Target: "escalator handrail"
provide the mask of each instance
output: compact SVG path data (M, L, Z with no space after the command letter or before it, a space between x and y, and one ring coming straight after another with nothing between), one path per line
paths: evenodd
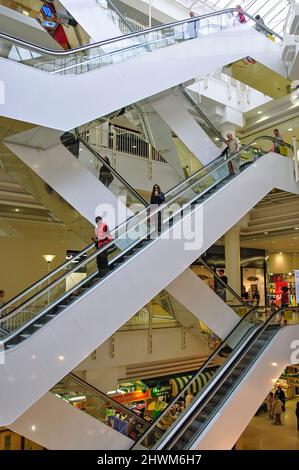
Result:
M11 312L1 317L1 312L3 311L26 294L33 290L42 283L50 279L50 278L61 270L64 269L91 249L95 245L92 243L70 260L62 264L18 295L9 301L0 308L0 320L4 319L13 312ZM147 220L148 214L148 206L136 215L123 222L117 227L111 231L113 237L113 234L124 227L130 222L135 219L136 221L136 225ZM212 170L215 171L223 165L234 159L245 150L251 147L253 142L255 142L260 139L263 140L270 140L274 142L278 140L269 136L260 136L244 147L237 153L230 156L229 158L221 160L217 166ZM217 158L204 167L199 170L182 182L175 186L165 194L167 196L186 184L201 172L205 171L213 164L219 160L219 156ZM203 179L207 177L207 173L184 189L179 194L182 194L186 191L190 190L193 186ZM43 290L46 291L51 287L53 283L70 274L66 273L45 287ZM77 268L96 256L94 252L78 265ZM110 244L106 244L104 247L97 251L97 255L102 252L115 242L113 239ZM154 216L164 208L159 207L151 212L151 216ZM170 204L176 200L178 196L176 193L166 204ZM41 294L39 292L24 302L26 303ZM293 150L292 146L281 141L282 144ZM145 214L144 219L140 219L141 214Z
M204 261L202 257L199 258L199 259L202 264L209 270L221 285L237 298L238 301L239 299L240 304L252 309L252 305L249 304L242 299L230 286L231 285L226 284L218 274L213 269L209 264Z
M87 147L87 148L96 158L98 160L116 177L116 179L120 180L123 185L132 193L133 193L136 198L141 202L144 207L148 206L148 202L144 199L142 197L114 168L105 162L105 161L101 156L82 136L78 135L78 137L79 141L83 143L83 145Z
M84 380L82 378L71 372L66 376L69 377L73 381L77 383L88 390L94 395L99 397L107 402L109 402L113 407L117 407L125 413L133 417L144 425L149 426L150 423L142 418L132 411L120 403L115 400L111 397L98 389Z
M198 16L194 18L190 18L145 29L141 31L134 32L113 38L100 41L68 50L58 51L39 46L28 41L0 32L0 38L19 46L24 47L41 54L46 54L57 58L70 56L70 55L83 52L121 41L161 30L186 24L199 22L203 19L219 16L230 13L238 13L239 11L235 8L230 8L224 10L213 12ZM258 23L256 19L245 11L241 12L249 19L256 23L259 28L276 37L283 41L281 36L266 26Z
M191 105L191 106L195 108L196 112L200 115L217 136L225 145L227 145L227 141L219 131L200 108L196 102L195 102L190 94L186 89L182 83L180 86L179 84L179 90L180 88L181 92L185 98Z
M282 317L282 312L285 310L292 310L290 309L298 310L298 307L284 307L272 313L269 317L263 324L249 340L242 349L238 348L236 352L236 356L235 360L229 363L228 367L223 370L221 375L217 375L213 376L208 386L204 391L204 395L196 407L195 406L201 396L199 396L197 400L192 403L192 415L194 412L195 407L197 416L200 412L213 397L218 390L225 381L230 374L233 366L234 368L238 365L255 342L262 334L264 332L275 315L280 315L280 321ZM176 442L178 440L189 425L191 420L189 419L190 415L190 408L188 413L186 408L186 412L184 422L183 421L184 428L179 437L174 441ZM212 393L208 393L211 392L211 385L214 386ZM217 380L216 384L212 384L215 380L216 378ZM187 419L188 423L186 425L185 423Z
M245 314L240 320L233 328L227 336L215 350L206 360L180 391L176 398L169 404L152 424L147 430L146 434L150 433L156 426L156 422L165 416L173 406L182 394L186 392L189 388L191 383L195 377L201 373L206 369L208 364L217 356L221 350L226 344L230 337L240 325L242 323L247 319L247 317L255 311L260 309L260 307L255 307ZM136 445L144 439L144 435L137 441L133 444Z

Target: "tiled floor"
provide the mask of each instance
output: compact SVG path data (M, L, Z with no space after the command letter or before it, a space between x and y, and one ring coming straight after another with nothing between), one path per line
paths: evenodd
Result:
M261 415L253 418L239 439L236 445L236 450L299 450L299 431L297 431L297 421L295 411L296 404L299 398L287 401L286 406L286 412L282 414L282 426L275 426L272 421L269 420L266 414Z

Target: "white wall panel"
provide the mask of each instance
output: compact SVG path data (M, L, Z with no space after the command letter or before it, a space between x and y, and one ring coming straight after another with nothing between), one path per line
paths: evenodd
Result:
M123 450L128 449L134 444L132 440L96 419L92 417L49 392L42 397L20 417L10 425L10 429L19 434L39 444L49 450Z

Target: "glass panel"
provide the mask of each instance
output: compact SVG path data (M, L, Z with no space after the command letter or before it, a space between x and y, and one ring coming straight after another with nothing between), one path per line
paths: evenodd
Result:
M64 378L50 390L56 396L62 399L86 413L90 416L102 422L110 427L134 440L138 439L146 430L150 424L136 414L130 411L116 401L113 400L72 374Z
M64 264L12 301L0 309L0 315L6 316L0 320L1 334L0 338L7 338L13 332L17 343L34 332L34 328L38 328L55 316L87 290L117 267L135 254L163 232L166 232L173 223L179 220L182 215L182 209L190 211L207 196L208 191L218 189L217 184L221 182L225 184L228 178L232 178L265 153L249 145L227 160L223 157L219 158L165 194L166 201L162 207L151 209L147 208L112 231L112 241L98 251L93 244L88 247L70 261ZM21 325L26 325L26 333L15 337ZM39 292L30 299L31 292ZM33 332L29 326L35 321ZM267 139L273 143L273 138ZM47 287L43 288L46 282Z
M175 44L213 33L218 32L224 28L233 27L231 20L232 18L231 13L222 13L220 12L209 17L197 17L194 19L187 19L181 22L167 26L167 25L122 37L107 41L103 41L97 45L86 46L84 49L77 52L64 53L61 58L53 58L51 54L47 53L40 53L29 47L13 46L10 42L3 39L0 43L0 56L21 62L51 73L68 74L84 73L108 65L118 63L143 54ZM52 55L57 57L57 53Z
M223 372L225 367L235 355L239 353L242 349L250 340L268 321L267 327L270 334L268 338L277 331L281 324L282 318L281 312L276 313L272 313L271 309L266 307L256 309L248 314L240 322L216 351L210 357L203 367L198 371L170 405L154 423L155 427L150 428L137 444L150 449L156 448L158 443L167 436L172 428L177 425L187 412L189 406L200 400L212 381L214 382ZM199 424L207 423L214 414L220 409L221 405L228 395L232 393L232 388L228 386L227 393L217 407L213 404L207 413L204 412L204 404L201 412ZM188 440L198 432L198 426L194 426L191 434L188 427L186 431L188 435ZM251 360L255 361L256 357ZM249 365L250 361L246 363Z
M112 167L108 157L103 158L82 138L75 135L70 132L67 132L61 136L61 141L76 158L88 169L120 200L129 208L132 206L136 207L135 214L146 206L146 202L142 198Z

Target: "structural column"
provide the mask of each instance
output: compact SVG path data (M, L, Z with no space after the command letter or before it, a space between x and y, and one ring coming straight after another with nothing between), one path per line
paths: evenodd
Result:
M236 225L229 230L225 235L225 273L228 279L228 283L236 293L240 295L241 291L241 286L240 263L240 226Z

